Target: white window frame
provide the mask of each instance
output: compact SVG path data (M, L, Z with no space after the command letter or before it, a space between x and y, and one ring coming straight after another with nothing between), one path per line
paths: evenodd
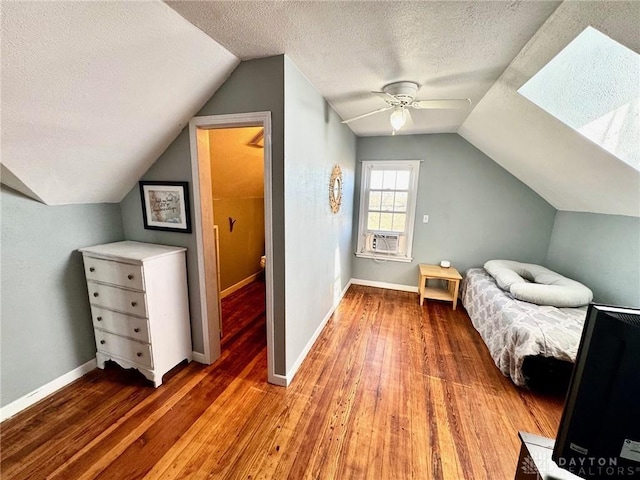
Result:
M420 166L421 160L394 160L390 161L368 160L361 162L360 199L357 249L355 254L357 257L404 262L409 262L413 261L412 252L412 247L414 230ZM368 201L369 197L371 172L375 170L405 170L409 170L410 174L405 229L404 233L400 233L401 239L400 244L402 249L397 253L383 253L373 250L371 240L373 234L394 234L398 233L379 230L368 230Z

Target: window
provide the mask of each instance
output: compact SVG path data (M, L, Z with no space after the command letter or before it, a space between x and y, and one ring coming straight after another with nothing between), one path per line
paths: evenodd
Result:
M582 135L636 169L640 170L640 83L640 55L592 27L588 27L517 91L519 93Z
M383 258L389 260L411 262L412 244L420 160L412 161L362 161L362 168L357 256L368 258Z

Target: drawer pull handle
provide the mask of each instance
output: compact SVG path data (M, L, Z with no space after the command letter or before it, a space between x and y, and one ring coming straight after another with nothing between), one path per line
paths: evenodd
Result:
M126 277L130 280L132 280L134 277L134 275L130 274Z
M98 297L99 295L99 293L98 292L94 292L93 295L94 297Z
M139 358L140 356L141 358L142 354L141 352L137 352L136 354Z
M94 267L90 267L89 270L90 272L94 272L95 270L95 268Z
M133 301L131 303L132 308L133 306L134 308L137 304L137 302Z
M96 319L98 322L102 321L102 317L100 316L99 315Z
M134 332L137 333L141 332L140 331L140 328L134 328Z
M104 344L103 345L107 342L104 340L100 340L100 344Z

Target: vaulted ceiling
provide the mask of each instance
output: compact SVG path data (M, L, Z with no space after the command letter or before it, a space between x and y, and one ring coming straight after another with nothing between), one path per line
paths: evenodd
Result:
M48 204L118 202L242 60L286 53L344 120L385 105L370 92L394 81L409 80L419 83L418 99L471 98L471 107L459 110L416 111L402 134L457 132L537 192L558 209L640 216L640 173L590 142L517 93L518 89L589 24L636 52L640 52L640 2L565 1L525 2L430 1L418 2L307 2L228 1L152 2L2 2L2 182ZM357 135L391 135L387 112L348 124Z
M305 1L281 2L250 1L246 2L194 2L168 1L171 7L243 60L285 53L334 108L344 120L386 106L383 101L371 93L392 82L407 80L417 82L421 87L416 98L423 99L471 98L473 107L460 110L413 111L414 125L403 129L403 133L456 132L467 116L518 53L559 5L559 1L532 2L432 1L325 2ZM391 135L389 113L384 113L350 123L351 129L358 135Z
M2 182L47 204L119 202L177 136L190 119L214 93L238 64L240 60L160 1L142 2L45 2L2 1Z
M588 26L592 26L628 48L640 53L640 2L576 2L563 3L527 44L469 115L459 130L460 134L515 176L519 178L559 210L640 216L640 172L589 140L519 94L517 90ZM640 85L640 62L635 69L636 80ZM640 138L635 138L636 150L640 148Z

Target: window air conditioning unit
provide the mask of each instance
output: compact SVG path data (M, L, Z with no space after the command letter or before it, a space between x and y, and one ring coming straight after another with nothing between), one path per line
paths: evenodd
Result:
M373 234L371 242L371 251L378 253L389 253L394 254L398 253L399 243L399 234Z

